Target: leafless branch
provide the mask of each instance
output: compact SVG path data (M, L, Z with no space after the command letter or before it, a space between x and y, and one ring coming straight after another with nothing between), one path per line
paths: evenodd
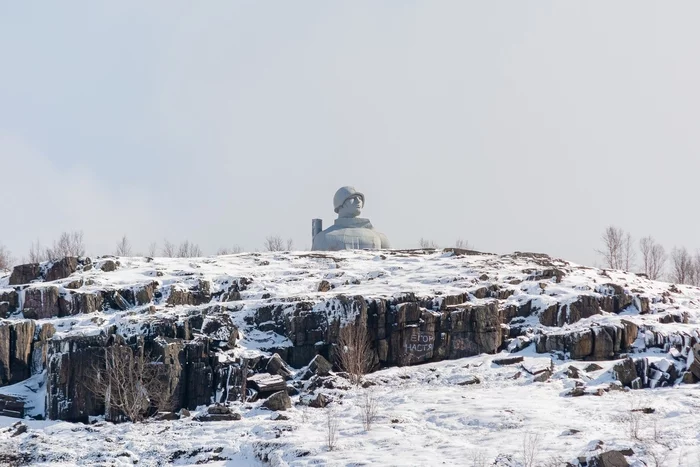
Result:
M130 243L126 235L123 236L116 245L115 252L115 256L132 256L132 248Z
M363 376L371 369L374 354L371 345L370 337L366 327L360 324L351 323L340 329L337 345L335 348L334 356L339 367L350 375L350 379L353 384L359 385Z
M150 355L145 354L141 346L135 350L125 345L115 345L104 348L104 355L98 364L92 366L84 383L86 388L96 396L104 399L107 413L117 413L122 415L132 422L142 421L148 414L149 408L153 407L163 409L169 406L172 396L171 388L169 388L165 376L165 364L151 361Z

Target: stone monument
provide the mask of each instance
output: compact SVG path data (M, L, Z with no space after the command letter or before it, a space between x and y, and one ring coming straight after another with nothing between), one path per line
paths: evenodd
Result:
M312 250L321 251L333 251L351 249L390 249L389 241L385 235L376 231L368 219L358 217L364 205L365 199L364 195L351 186L346 186L339 189L334 196L334 209L338 216L333 225L326 230L322 230L322 219L312 219Z

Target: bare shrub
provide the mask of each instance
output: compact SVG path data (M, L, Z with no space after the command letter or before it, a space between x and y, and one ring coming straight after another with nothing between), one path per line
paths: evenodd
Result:
M372 426L378 415L378 402L374 392L370 390L363 391L363 393L360 405L363 427L365 431L370 431Z
M462 249L473 249L472 245L467 241L460 238L458 238L455 243L455 248Z
M369 334L365 326L361 324L350 323L340 329L337 345L334 350L334 354L336 362L341 369L349 374L351 382L356 385L360 384L363 375L369 371L373 362L373 353Z
M176 246L172 243L165 239L161 251L162 256L165 257L171 258L176 256Z
M470 467L487 467L489 464L485 451L480 449L476 449L470 452Z
M14 261L9 250L4 245L0 244L0 271L6 271L10 269Z
M147 252L148 256L152 258L155 257L157 250L157 246L156 242L152 242L149 246Z
M172 393L164 377L166 368L162 363L151 361L150 355L144 353L142 346L133 351L129 346L121 345L115 345L104 348L104 356L98 364L92 366L84 383L86 388L98 397L103 398L108 412L116 411L132 422L142 421L148 414L150 408L165 409L170 404Z
M183 258L201 257L202 253L200 247L196 244L186 240L182 242L178 248L177 255L178 257Z
M229 248L223 247L218 249L216 254L219 255L226 255L237 254L242 253L243 249L239 246L237 245L232 246L234 247Z
M122 235L124 236L117 242L115 250L115 256L132 256L132 248L130 243L126 235Z
M533 433L527 432L523 439L523 461L525 467L533 467L536 465L537 459L539 455L540 445L541 440L539 433Z
M644 272L649 279L656 280L660 278L664 268L667 259L667 255L663 246L657 243L650 235L641 239L640 240L640 250L642 254L642 257Z
M84 236L82 231L75 231L71 232L63 232L57 241L54 241L53 246L46 249L46 257L51 260L61 259L68 256L79 257L85 255Z
M439 248L438 244L435 241L427 239L426 239L422 237L419 240L419 247L423 249L435 249Z
M293 249L293 240L290 238L285 241L280 235L273 235L266 237L264 244L264 250L272 252L279 251L289 251Z
M636 440L638 441L642 440L641 430L642 426L642 421L641 412L637 411L632 411L621 418L621 422L624 424L626 433L630 439Z
M670 453L671 452L662 446L653 446L645 445L645 449L648 459L649 457L651 467L663 467L667 466L667 459Z
M337 442L339 422L339 418L337 413L333 407L327 405L325 412L326 445L329 451L335 450L337 446Z

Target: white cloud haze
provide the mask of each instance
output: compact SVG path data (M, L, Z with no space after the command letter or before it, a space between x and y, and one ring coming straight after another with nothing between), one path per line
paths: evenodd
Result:
M692 2L657 3L469 2L123 2L108 4L75 1L68 4L7 3L0 14L0 171L3 211L0 241L21 258L35 238L49 244L63 230L82 229L91 254L110 253L124 232L140 252L151 242L192 240L210 255L219 247L237 244L251 250L262 247L265 236L274 233L293 238L298 248L310 247L310 218L333 222L332 197L337 187L351 183L368 196L365 213L396 247L415 247L422 236L445 246L462 237L484 252L538 251L589 264L597 260L594 250L606 225L616 224L638 237L651 234L667 247L700 248L693 206L700 166L698 122L700 67L700 32L694 23L700 6Z

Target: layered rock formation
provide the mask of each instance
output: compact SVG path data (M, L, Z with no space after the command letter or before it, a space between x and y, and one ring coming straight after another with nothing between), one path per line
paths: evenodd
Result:
M171 411L240 397L248 373L267 372L280 375L281 363L267 363L274 352L291 367L302 368L319 355L330 361L341 328L351 322L364 326L371 337L374 366L407 365L497 352L507 348L515 352L533 342L537 352L579 360L605 360L619 358L638 349L655 348L676 352L680 360L690 359L692 346L698 342L697 318L700 293L692 288L655 282L630 274L581 267L540 255L518 253L501 257L457 250L442 252L411 251L245 254L206 259L96 258L69 258L53 263L22 265L0 280L0 351L0 386L7 386L43 374L48 418L80 421L105 411L104 401L97 400L82 384L91 368L98 365L106 347L117 344L145 350L166 367L168 389L173 393ZM668 384L683 375L672 371L662 378L643 364L636 377Z

